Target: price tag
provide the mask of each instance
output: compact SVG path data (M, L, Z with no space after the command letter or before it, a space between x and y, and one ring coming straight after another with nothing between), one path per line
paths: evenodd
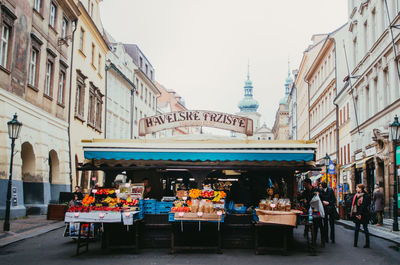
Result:
M79 212L75 212L74 215L75 218L79 217Z
M200 218L201 217L203 216L203 212L197 212L197 214Z
M131 184L127 183L126 182L125 187L130 187L130 185Z
M222 211L217 211L217 215L220 216L222 216Z
M119 190L115 190L115 193L118 194L121 192Z
M276 206L276 204L270 204L271 208L275 208Z
M97 189L92 189L92 193L96 194L97 193Z
M126 217L130 217L131 213L127 212L125 214Z
M187 197L185 196L181 198L185 201L187 200Z
M178 213L179 217L183 217L184 216L184 212L180 212Z
M104 216L104 213L100 213L99 216L100 218L104 218L105 214Z

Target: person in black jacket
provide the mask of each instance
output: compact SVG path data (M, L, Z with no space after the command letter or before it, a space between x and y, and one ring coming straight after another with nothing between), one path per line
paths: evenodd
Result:
M324 218L324 235L326 242L329 242L328 235L328 222L329 220L330 232L330 238L332 243L335 243L335 230L334 226L336 209L335 210L336 198L333 189L327 187L327 182L323 182L319 185L321 185L320 193L319 195L324 206L325 217Z
M362 223L364 229L366 241L364 248L369 248L370 244L368 226L369 216L369 212L368 208L370 204L370 199L369 195L365 192L365 186L362 184L358 184L356 189L357 193L354 196L352 204L351 212L351 216L355 224L354 247L357 247L359 231Z

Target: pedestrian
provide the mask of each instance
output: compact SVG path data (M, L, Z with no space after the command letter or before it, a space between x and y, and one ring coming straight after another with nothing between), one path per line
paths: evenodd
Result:
M335 243L335 221L336 207L335 209L336 202L336 198L333 189L327 187L327 183L326 182L322 182L321 184L320 197L324 207L324 210L325 214L323 227L324 229L324 236L327 243L329 242L328 233L329 233L329 229L330 227L330 238L332 243ZM328 221L329 222L329 228L328 226Z
M73 192L73 196L77 195L78 196L78 200L82 200L83 199L83 195L81 191L80 186L75 186L75 191Z
M364 248L369 248L370 246L369 233L368 229L369 213L370 198L365 189L365 185L359 183L356 188L356 193L353 199L351 210L351 216L355 224L354 247L357 247L358 239L359 232L361 224L363 225L365 236L366 241L365 242Z
M311 206L311 201L315 195L319 195L320 190L312 185L311 179L305 179L303 183L304 189L300 196L298 198L300 202L304 204L306 210L308 211ZM318 229L320 229L321 233L321 246L325 248L325 242L323 230L323 225L322 218L317 216L316 214L313 218L314 234L313 236L314 240L313 244L316 244L316 240L318 233ZM306 226L304 231L305 235L308 233L308 227Z
M380 189L379 185L377 184L375 184L375 188L373 196L373 200L378 221L377 226L382 226L383 224L383 216L384 200L383 193Z

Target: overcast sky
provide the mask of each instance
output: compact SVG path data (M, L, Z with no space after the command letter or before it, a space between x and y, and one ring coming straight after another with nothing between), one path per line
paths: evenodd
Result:
M184 99L188 108L220 111L234 113L239 111L237 104L244 94L243 88L247 73L248 59L250 63L250 74L254 89L254 96L260 103L259 111L262 115L262 119L272 129L279 100L284 96L284 83L287 76L289 58L291 70L298 68L303 52L310 43L312 34L329 33L347 22L347 0L281 0L277 1L267 0L104 0L101 4L101 17L104 28L119 42L138 44L155 69L156 80L167 88L177 91Z

